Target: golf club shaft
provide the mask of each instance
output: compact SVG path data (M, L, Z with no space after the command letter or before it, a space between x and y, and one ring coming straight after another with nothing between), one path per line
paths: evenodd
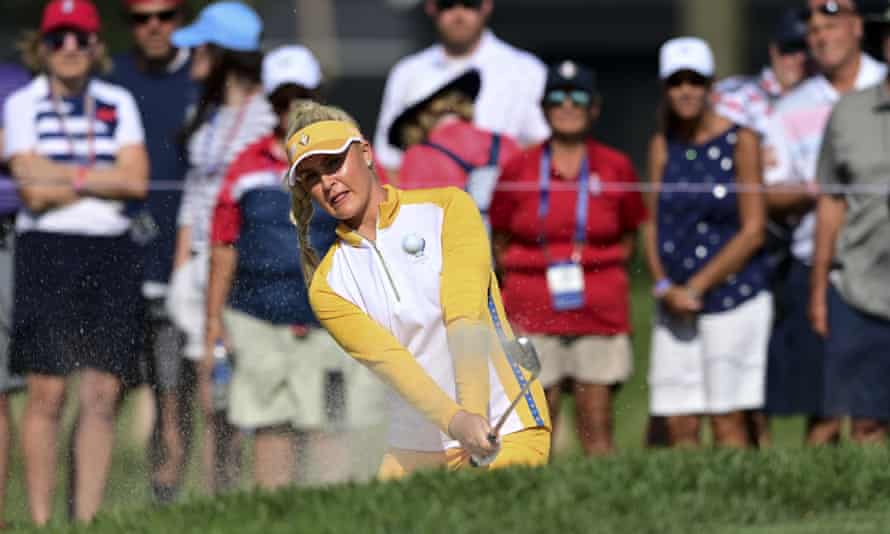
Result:
M537 377L530 377L508 408L501 416L489 434L488 438L491 443L496 443L501 429L509 416L529 390L533 381Z

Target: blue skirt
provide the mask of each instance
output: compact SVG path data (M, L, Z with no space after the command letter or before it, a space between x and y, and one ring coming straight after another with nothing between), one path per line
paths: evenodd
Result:
M15 261L15 291L13 328L10 355L10 365L13 371L22 374L39 374L61 376L86 368L107 372L129 383L137 377L143 338L141 283L142 277L140 250L127 235L116 237L100 237L28 232L18 237Z
M829 334L826 345L825 388L825 407L827 415L890 421L890 321L861 312L848 304L833 286L829 288L828 300Z
M769 346L766 386L766 412L772 415L785 416L796 415L823 416L824 341L812 328L808 316L810 267L797 260L793 260L785 279L778 282L775 293L778 309Z

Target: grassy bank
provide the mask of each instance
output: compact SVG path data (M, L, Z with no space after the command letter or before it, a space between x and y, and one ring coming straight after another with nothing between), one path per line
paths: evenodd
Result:
M98 533L191 533L214 534L256 533L393 532L508 532L515 534L538 532L640 533L721 532L745 534L783 532L885 532L890 513L885 504L890 501L890 454L884 449L843 448L835 449L736 453L723 451L628 453L604 460L567 459L538 470L519 469L492 473L425 473L399 483L354 485L321 489L294 489L274 494L242 493L212 500L198 499L170 508L123 511L102 515L94 525L61 531Z

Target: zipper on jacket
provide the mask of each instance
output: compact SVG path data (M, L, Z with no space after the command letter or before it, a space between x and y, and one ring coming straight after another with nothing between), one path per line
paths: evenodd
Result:
M393 291L397 302L401 302L399 293L397 289L387 264L381 252L374 241L366 240L370 245L375 252L381 264Z

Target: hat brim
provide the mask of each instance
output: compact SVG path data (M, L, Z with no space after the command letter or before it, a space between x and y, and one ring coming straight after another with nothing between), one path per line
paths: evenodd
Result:
M318 143L316 146L300 155L291 165L288 170L286 177L287 184L293 188L297 183L294 173L299 164L312 156L319 155L335 155L343 153L354 143L363 141L362 137L354 136L344 139L328 139Z
M198 23L196 23L174 31L171 37L171 43L178 48L194 48L211 42L212 38L206 30Z
M475 69L471 69L440 87L419 101L403 110L390 125L387 134L387 138L390 145L403 149L405 148L400 135L401 128L408 122L424 107L431 101L442 94L451 90L456 89L470 97L471 100L476 100L481 87L481 77L479 71Z

